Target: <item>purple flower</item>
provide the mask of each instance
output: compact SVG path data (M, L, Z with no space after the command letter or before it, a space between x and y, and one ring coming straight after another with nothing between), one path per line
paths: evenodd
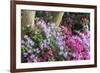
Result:
M63 41L58 41L58 45L61 46L63 45Z
M32 54L30 57L32 59L36 56Z
M40 48L43 49L44 47L44 46L43 42L40 42Z
M60 36L61 35L60 32L57 32L57 36Z
M45 42L43 46L45 47L43 48L47 48L47 44Z
M24 35L24 39L28 39L28 35Z
M60 35L58 38L59 41L62 41L63 39L62 35L61 37Z
M36 50L37 53L40 53L40 51L38 47Z
M86 38L87 37L83 34L81 35L82 39L83 43L82 41L84 48L90 48L90 40Z
M49 27L47 27L46 31L45 29L46 35L46 36L48 39L51 35L51 28Z
M27 57L28 53L23 53L23 56L26 57Z
M34 46L35 43L31 40L30 41L31 46Z
M33 62L34 58L34 55L30 55L32 56L27 57L27 61L29 62Z

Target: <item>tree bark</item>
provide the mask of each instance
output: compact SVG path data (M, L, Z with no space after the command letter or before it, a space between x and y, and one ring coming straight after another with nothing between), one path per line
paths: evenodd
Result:
M54 19L54 21L57 27L58 26L59 26L62 20L64 13L65 12L61 12L57 13Z
M21 24L22 26L29 25L33 28L35 19L35 11L30 11L24 10L26 11L22 11L22 15Z

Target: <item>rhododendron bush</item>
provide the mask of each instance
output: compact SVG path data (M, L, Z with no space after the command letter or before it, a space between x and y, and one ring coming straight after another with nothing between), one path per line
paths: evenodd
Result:
M62 17L58 18L57 17L59 14L58 12L54 12L40 11L36 11L34 22L34 26L32 28L32 26L28 24L24 26L22 26L22 33L23 31L21 42L21 61L25 63L28 62L40 62L57 61L63 61L80 60L89 60L90 58L90 28L89 20L90 22L89 15L90 17L89 13L80 13L64 12L62 15ZM58 25L58 21L56 21L60 19L61 20L59 24ZM55 17L58 19L56 20L55 21Z

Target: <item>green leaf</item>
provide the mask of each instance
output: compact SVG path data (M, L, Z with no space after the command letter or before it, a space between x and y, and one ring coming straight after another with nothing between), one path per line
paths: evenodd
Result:
M59 49L58 45L54 39L54 38L51 37L50 40L50 45L54 51L59 51Z

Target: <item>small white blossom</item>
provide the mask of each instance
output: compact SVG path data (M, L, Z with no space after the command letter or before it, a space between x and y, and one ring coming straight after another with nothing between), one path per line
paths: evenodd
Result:
M62 46L61 45L60 50L64 50L64 47Z
M61 51L60 50L59 55L63 55L63 51Z
M28 53L23 53L24 57L27 57Z
M24 38L27 39L28 37L28 35L24 35Z
M28 53L32 53L32 49L31 51L29 48Z

